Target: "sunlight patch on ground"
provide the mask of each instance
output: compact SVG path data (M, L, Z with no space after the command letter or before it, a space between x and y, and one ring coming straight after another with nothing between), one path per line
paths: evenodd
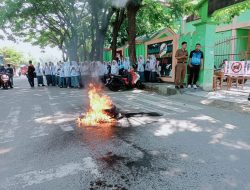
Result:
M8 153L12 151L12 148L1 148L0 151L0 155L2 155Z
M236 149L246 150L250 150L250 144L245 143L247 142L242 141L230 142L223 141L219 144L221 144L228 147Z
M154 132L155 136L168 136L175 133L180 132L190 131L191 132L202 132L203 130L195 124L190 121L186 120L173 120L173 119L171 120L165 121L168 122L162 125L161 125L159 129Z
M209 121L211 123L215 123L219 122L219 121L209 116L205 115L200 115L198 116L190 118L194 120L198 121L196 120L201 121Z
M71 114L65 114L59 113L61 114L57 114L54 116L48 116L35 119L35 123L36 122L40 124L61 124L67 122L74 121L76 118L76 116Z

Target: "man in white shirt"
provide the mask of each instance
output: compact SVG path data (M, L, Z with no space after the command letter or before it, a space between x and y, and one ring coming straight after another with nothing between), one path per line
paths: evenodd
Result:
M40 85L45 86L44 84L43 77L43 69L40 63L39 62L35 68L37 78L38 88Z
M46 64L45 62L44 73L46 78L47 84L47 86L50 86L52 84L51 71L50 67L47 62Z

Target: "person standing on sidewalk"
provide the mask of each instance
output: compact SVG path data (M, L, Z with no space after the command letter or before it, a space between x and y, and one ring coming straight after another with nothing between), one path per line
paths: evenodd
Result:
M33 87L34 89L34 84L35 72L35 68L32 63L32 61L29 61L29 64L27 74L28 81L32 89Z
M203 68L203 63L204 57L203 52L199 49L201 49L201 46L198 42L196 45L196 49L191 52L190 54L189 65L190 69L190 73L188 83L188 88L191 88L193 84L193 88L196 89L197 89L197 84L196 84L199 78L200 69L201 71Z
M187 46L187 42L182 42L182 48L177 50L175 57L177 60L176 71L175 84L175 88L177 89L182 88L182 89L184 88L184 84L183 84L185 79L186 73L187 64L188 54L187 49L186 51ZM179 86L180 83L180 88Z

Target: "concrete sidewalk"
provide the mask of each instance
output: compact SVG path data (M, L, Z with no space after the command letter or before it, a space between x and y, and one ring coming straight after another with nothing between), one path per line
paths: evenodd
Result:
M211 105L217 107L221 107L237 109L243 110L249 112L250 112L250 101L248 101L248 97L250 92L250 83L246 84L243 89L240 87L238 88L234 87L230 90L222 90L207 92L199 88L197 89L186 89L188 88L178 90L176 89L175 88L174 84L166 83L146 83L146 90L155 92L159 94L167 96L184 94L186 95L195 96L199 97L203 99L204 104Z

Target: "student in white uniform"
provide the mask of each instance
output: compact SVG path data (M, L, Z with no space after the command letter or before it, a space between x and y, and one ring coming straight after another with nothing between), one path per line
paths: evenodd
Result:
M43 69L40 63L39 62L35 68L37 78L38 88L40 85L45 86L44 84L43 77Z
M52 82L52 86L56 86L56 65L55 67L54 63L51 63L50 67L51 71L51 77L52 81L50 82Z
M61 63L62 65L61 61L57 63L56 70L56 86L61 86L59 85L60 83L60 77Z
M47 64L49 63L45 63L44 72L46 78L47 84L47 86L50 86L52 83L51 72L50 65Z
M145 65L145 73L144 71L145 77L145 81L148 82L149 82L150 72L150 61L148 58Z
M150 77L149 78L150 82L156 82L156 66L157 62L156 64L156 59L154 55L151 55L150 58Z
M74 61L72 62L71 63L70 71L71 75L71 86L74 88L79 88L79 80L78 75L79 77L79 72L78 70L79 68L76 62Z
M59 72L60 71L59 77L60 75L59 86L60 88L64 88L65 86L64 71L64 63L61 63L60 68Z
M112 61L111 70L111 74L114 75L118 75L119 73L119 68L118 64L116 60L114 60Z
M70 62L65 62L63 67L64 73L64 75L65 87L68 88L70 87L70 84L71 80L70 82L71 77L70 68L71 64L70 66Z
M139 56L138 62L138 66L137 70L140 76L140 80L143 82L145 82L145 77L144 73L145 71L144 66L145 68L145 63L143 57L144 56Z
M129 58L128 57L126 58L125 59L123 63L123 65L125 72L130 72L131 67Z

